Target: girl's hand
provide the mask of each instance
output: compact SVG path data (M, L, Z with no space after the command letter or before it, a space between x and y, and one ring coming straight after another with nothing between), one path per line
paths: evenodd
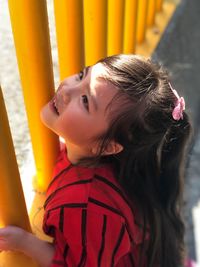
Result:
M5 251L9 250L22 252L33 259L42 267L47 267L51 266L52 259L54 254L54 245L43 240L41 240L31 233L28 232L18 227L12 226L8 226L4 228L0 228L0 251L4 250Z
M28 233L24 230L18 227L14 226L8 226L4 228L0 228L0 251L4 250L5 251L10 250L15 251L19 251L23 250L24 246L24 242L23 241L27 238L25 238Z

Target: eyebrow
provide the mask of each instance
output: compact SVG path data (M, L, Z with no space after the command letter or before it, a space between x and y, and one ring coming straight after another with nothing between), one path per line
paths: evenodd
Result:
M98 107L96 99L91 95L91 89L89 86L88 92L89 90L89 94L91 98L93 106L96 112L98 108ZM85 77L83 78L86 78L91 67L92 66L88 66L86 67L85 68Z

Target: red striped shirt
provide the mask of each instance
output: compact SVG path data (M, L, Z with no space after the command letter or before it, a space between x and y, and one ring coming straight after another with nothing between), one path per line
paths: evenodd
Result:
M67 160L66 151L64 148L61 152L54 170L53 179L49 186L47 193L47 198L44 206L45 210L43 229L46 233L54 238L55 252L51 267L65 266L72 267L110 267L114 266L121 267L132 267L137 265L139 254L139 248L142 242L142 234L139 226L135 223L135 219L133 213L122 189L115 179L111 165L102 166L95 168L89 168L78 166L74 166Z

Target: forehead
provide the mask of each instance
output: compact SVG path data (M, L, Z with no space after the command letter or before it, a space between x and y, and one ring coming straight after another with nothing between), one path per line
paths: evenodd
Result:
M91 91L93 91L93 86L94 86L96 90L95 91L98 98L99 96L99 102L103 101L102 107L103 107L107 115L108 116L112 118L113 116L116 117L121 113L123 113L130 109L130 108L134 106L133 103L134 103L126 93L111 82L112 79L109 79L109 75L111 75L103 64L99 63L95 65L94 65L91 70L91 81L90 85L91 87Z
M115 96L118 91L118 88L117 88L109 81L108 76L109 74L103 64L99 63L96 64L91 67L90 68L90 73L86 82L90 88L91 93L93 94L97 94L97 96L106 95L107 95L108 99L111 97Z
M93 76L93 77L98 79L98 78L102 79L100 78L105 78L105 80L108 75L109 75L108 72L103 64L99 63L96 64L91 67L90 66L91 72L91 76Z
M113 99L116 95L118 91L118 89L106 79L106 75L107 77L109 75L105 67L100 63L98 63L90 68L90 74L89 82L90 92L92 96L94 96L99 104L100 109L104 109L111 103Z

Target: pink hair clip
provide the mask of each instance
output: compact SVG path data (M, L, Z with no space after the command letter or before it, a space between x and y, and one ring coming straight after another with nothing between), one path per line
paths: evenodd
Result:
M169 82L169 85L174 95L176 96L177 100L175 104L175 106L172 112L172 115L173 119L179 121L177 120L183 119L183 112L185 109L185 101L183 97L179 97L179 96L176 90L174 89L173 88Z

